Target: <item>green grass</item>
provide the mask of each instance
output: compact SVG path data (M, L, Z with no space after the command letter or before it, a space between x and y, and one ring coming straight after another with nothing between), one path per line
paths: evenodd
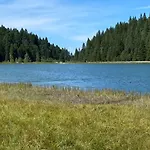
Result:
M45 150L55 150L59 149L70 150L99 150L103 149L114 150L118 149L141 150L150 150L150 100L149 95L139 95L132 93L127 93L119 91L104 90L102 91L82 91L78 89L52 87L48 88L34 87L30 84L0 84L0 150Z

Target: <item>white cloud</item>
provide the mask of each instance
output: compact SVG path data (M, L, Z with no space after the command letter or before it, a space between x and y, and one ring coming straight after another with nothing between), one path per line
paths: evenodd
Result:
M87 40L88 36L86 35L79 35L72 37L72 39L77 41L84 42Z
M68 3L65 3L65 0L12 0L8 3L0 3L0 23L7 27L16 28L20 29L21 28L27 28L29 31L34 32L36 31L36 33L40 32L44 33L44 36L48 36L52 34L58 35L58 36L63 38L63 39L72 41L80 43L85 42L88 38L93 36L100 27L105 25L102 25L107 23L104 21L114 14L118 14L118 11L120 11L120 8L109 5L107 8L100 3L102 2L98 2L88 1L83 4L83 1L79 3L74 4L69 1ZM60 43L55 43L58 44Z
M14 28L19 28L17 29L24 28L33 29L33 28L35 29L40 28L40 27L45 25L45 24L49 23L49 24L56 21L57 20L45 18L42 19L42 18L37 19L39 18L13 18L15 19L9 18L10 19L6 18L8 19L2 19L0 20L0 24L3 24L7 27Z
M72 37L70 37L74 40L81 42L86 42L89 37L90 40L93 36L94 34L95 36L96 32L92 32L92 33L89 34L89 33L85 35L76 35Z
M1 17L0 23L9 26L32 28L37 25L39 29L43 27L45 30L48 29L48 31L54 29L54 33L56 31L61 31L66 33L67 30L73 33L75 29L79 27L83 27L84 28L80 29L83 33L85 27L87 23L91 28L91 24L96 25L100 18L100 14L103 14L103 17L112 14L113 11L109 11L104 9L99 6L93 5L91 8L91 5L83 5L85 6L79 5L72 5L61 3L57 0L27 0L13 0L11 3L7 4L0 4L0 9L1 13L0 17ZM93 16L92 20L88 20L92 17Z
M136 8L136 10L139 10L150 9L150 5L146 6Z

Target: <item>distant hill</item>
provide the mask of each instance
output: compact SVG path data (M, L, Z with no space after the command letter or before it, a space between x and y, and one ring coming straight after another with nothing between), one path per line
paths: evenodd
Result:
M9 62L7 61L14 62L38 62L43 61L43 62L60 61L66 61L70 60L70 54L68 51L68 50L61 48L59 46L52 44L49 43L47 38L42 38L44 39L39 38L37 35L30 33L25 29L21 29L19 32L17 29L12 29L6 28L3 26L1 26L0 29L0 62Z
M111 27L105 31L100 32L99 30L96 35L90 40L89 38L86 43L86 44L83 43L81 50L76 49L74 59L76 61L92 62L101 61L149 61L150 59L150 17L147 17L145 13L144 14L139 16L141 17L137 19L136 17L130 17L129 21L127 22L123 22L117 23L115 27Z

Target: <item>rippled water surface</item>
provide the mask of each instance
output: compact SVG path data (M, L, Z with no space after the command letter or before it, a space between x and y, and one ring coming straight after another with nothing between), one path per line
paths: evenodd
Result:
M1 64L0 67L0 82L16 83L17 82L30 82L35 85L48 86L55 85L59 86L63 86L78 87L84 89L101 89L105 88L123 90L127 91L146 92L150 92L150 64L13 64L9 65Z

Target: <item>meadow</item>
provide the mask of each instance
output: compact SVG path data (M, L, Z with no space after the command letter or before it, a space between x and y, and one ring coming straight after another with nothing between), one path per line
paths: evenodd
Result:
M68 150L114 150L126 149L131 150L150 150L150 95L148 94L143 95L134 93L128 93L121 91L115 91L106 89L102 90L84 91L77 88L59 88L55 86L49 87L41 87L33 86L30 84L9 84L1 83L0 86L0 150L62 150L60 149Z

